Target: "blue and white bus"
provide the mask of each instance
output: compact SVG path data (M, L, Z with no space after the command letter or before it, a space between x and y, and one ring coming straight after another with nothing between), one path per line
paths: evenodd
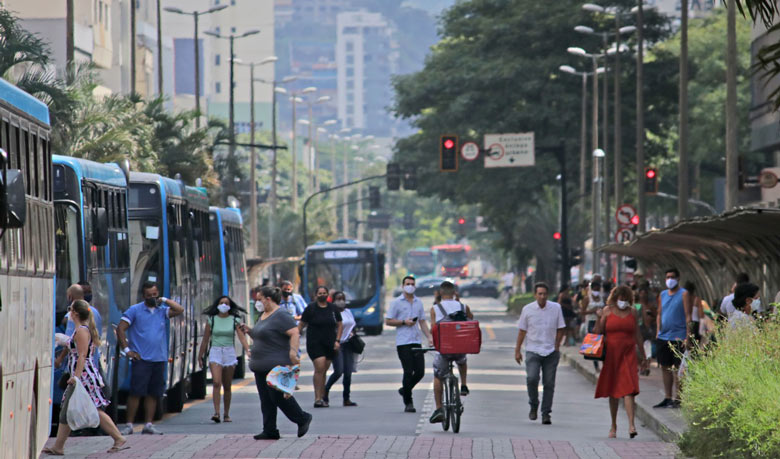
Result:
M49 433L54 319L53 309L55 276L54 216L49 112L46 105L0 78L0 202L0 458L38 457Z
M374 243L343 239L330 242L319 242L306 248L302 277L302 293L307 302L312 302L317 287L322 286L345 292L348 306L352 310L358 326L368 334L373 335L382 333L384 317L384 272L385 256L383 251Z
M56 278L55 317L59 324L68 309L66 290L70 285L86 280L92 288L93 296L90 304L98 310L102 319L100 334L103 338L100 353L107 386L111 389L110 415L114 416L118 404L119 354L114 329L119 322L121 315L130 305L130 277L127 202L127 176L116 164L103 164L83 159L53 155L53 181L55 222ZM54 404L60 401L55 397Z

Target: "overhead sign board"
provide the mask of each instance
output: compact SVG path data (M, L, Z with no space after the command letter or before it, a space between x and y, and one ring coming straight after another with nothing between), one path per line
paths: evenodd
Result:
M489 134L484 135L484 146L486 150L484 162L484 167L488 168L505 167L525 167L535 165L534 146L534 132L529 133Z
M467 142L462 145L461 150L461 155L464 160L471 161L475 160L479 155L479 146L474 142Z
M635 208L629 204L622 204L616 211L615 217L617 222L619 226L631 226L632 224L631 220L637 213Z

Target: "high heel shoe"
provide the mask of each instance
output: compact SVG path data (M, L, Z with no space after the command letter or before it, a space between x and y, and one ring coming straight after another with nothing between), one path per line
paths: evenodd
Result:
M631 439L635 438L638 434L639 433L635 430L631 431L629 431L629 434Z

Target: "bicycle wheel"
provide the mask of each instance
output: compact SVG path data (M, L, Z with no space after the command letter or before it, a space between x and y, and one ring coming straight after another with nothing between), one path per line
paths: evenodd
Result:
M458 382L456 377L453 376L450 378L449 391L450 408L448 411L453 432L455 433L459 433L462 408L458 386Z
M449 388L451 384L449 378L445 378L442 382L443 386L443 399L442 408L444 416L442 423L443 430L448 432L450 423L450 417L449 413L452 411L451 405L450 392Z

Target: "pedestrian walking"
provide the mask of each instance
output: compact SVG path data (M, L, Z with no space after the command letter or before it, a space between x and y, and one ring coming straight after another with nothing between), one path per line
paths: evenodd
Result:
M655 302L651 301L649 283L645 281L638 285L636 296L639 307L640 327L640 332L643 338L646 355L648 359L656 357L656 337L657 329L656 318L657 312ZM642 375L646 376L650 374L649 364L642 372Z
M603 294L601 276L595 275L589 286L589 291L583 302L583 313L587 327L587 333L592 333L595 326L601 314L601 310L605 305ZM596 371L599 371L599 362L594 359L593 364Z
M595 398L609 398L611 425L608 437L615 438L617 430L617 413L620 399L623 399L628 421L630 439L638 436L635 424L635 396L639 394L639 385L638 368L645 369L647 362L638 322L639 313L633 306L633 293L628 286L619 286L611 293L600 319L594 329L595 334L604 334L606 351L604 365L599 375L595 394ZM637 362L637 353L641 356Z
M670 268L665 271L666 285L667 289L662 291L658 297L657 306L658 311L657 326L657 359L662 368L662 374L665 394L665 398L653 408L662 408L669 407L676 408L680 407L679 396L680 388L678 374L682 354L687 346L691 323L692 295L679 285L680 273L676 268ZM672 387L676 388L676 398L672 398Z
M307 433L313 416L303 411L294 397L270 387L266 381L268 373L276 366L286 366L299 365L300 361L297 353L300 334L293 317L280 309L281 291L277 288L267 286L260 289L259 302L256 307L260 317L250 331L246 325L241 325L252 340L250 370L254 372L256 385L260 399L263 422L263 431L252 438L259 440L273 440L281 438L277 426L277 409L281 410L289 420L298 426L297 436L301 437Z
M329 290L324 286L319 286L316 290L316 300L308 305L301 316L299 323L299 333L306 329L306 346L307 352L314 365L313 383L315 394L314 408L329 407L328 402L322 400L326 393L325 386L325 376L333 360L340 348L338 337L342 336L343 328L341 312L333 304L328 302Z
M329 404L329 393L332 386L343 376L343 406L348 407L353 407L358 405L350 399L352 373L355 373L355 361L356 355L349 343L350 338L355 335L355 329L356 321L351 311L346 308L346 297L343 291L335 291L332 296L334 303L333 303L340 312L342 320L342 332L339 338L340 345L339 350L333 361L333 372L326 383L323 401Z
M142 286L142 293L144 301L133 305L124 312L117 328L117 336L124 353L131 361L131 374L127 408L126 426L121 429L123 435L133 434L133 424L141 398L144 398L144 410L145 424L142 434L163 434L152 423L158 400L163 394L165 387L164 377L168 360L168 328L170 319L184 313L184 308L175 301L160 296L156 282L146 281Z
M248 358L252 358L249 347L242 325L240 313L246 313L246 310L240 307L229 296L221 296L208 308L203 313L209 317L204 327L204 331L198 357L198 361L204 368L206 363L205 358L208 350L208 363L212 376L213 389L212 394L214 414L210 419L216 423L220 423L220 397L224 399L224 422L233 422L229 416L232 396L232 382L235 370L238 363L235 347L235 341L236 335Z
M575 335L576 331L577 313L574 309L574 304L571 293L571 288L567 285L563 285L560 290L557 298L558 302L561 306L566 328L564 342L564 346L570 346L575 344L576 340Z
M529 420L537 420L539 403L538 388L541 370L543 387L542 412L542 424L551 424L551 415L555 383L556 372L560 356L559 347L565 332L565 323L560 304L548 300L549 286L543 282L539 282L534 285L535 301L523 307L518 323L518 334L515 352L515 359L518 364L522 364L523 358L521 348L526 339L526 373L527 388L530 407Z
M65 315L66 322L65 335L72 336L76 329L75 323L71 318L71 314L72 304L77 300L85 301L89 306L98 333L98 337L102 338L101 334L102 326L102 318L98 310L89 304L90 302L86 300L86 296L82 285L79 282L68 287L66 294L68 305L68 311ZM60 366L65 358L70 354L66 347L60 353L55 360L55 367ZM99 344L96 348L92 358L94 366L100 371L100 351ZM91 298L91 286L90 288L90 300ZM83 282L88 286L87 282Z
M760 290L758 286L749 282L737 285L734 291L734 297L733 304L735 309L728 318L729 326L734 329L742 327L753 327L754 321L751 316L752 308L761 306L760 297Z
M425 370L424 354L413 350L421 348L420 331L425 335L429 346L433 345L432 337L425 318L425 313L422 301L414 295L416 288L415 277L407 276L402 279L402 294L392 301L385 317L385 324L396 328L396 343L397 353L403 369L402 387L397 390L402 397L405 406L404 411L411 414L416 412L413 402L412 390L424 376Z
M77 299L71 306L71 319L74 323L76 328L67 345L70 354L69 365L70 378L67 383L68 387L64 394L59 419L56 441L51 447L42 449L44 454L60 456L64 454L64 445L71 432L67 419L68 403L74 391L77 379L84 388L97 409L100 420L100 428L113 438L114 442L108 452L112 453L127 449L126 440L112 420L102 409L111 403L103 397L101 389L104 385L103 379L92 361L92 355L100 344L100 340L92 313L87 302Z
M293 284L288 280L283 280L279 285L280 290L281 288L282 299L279 305L282 309L289 313L296 321L300 320L302 314L306 307L306 303L303 297L293 292Z

